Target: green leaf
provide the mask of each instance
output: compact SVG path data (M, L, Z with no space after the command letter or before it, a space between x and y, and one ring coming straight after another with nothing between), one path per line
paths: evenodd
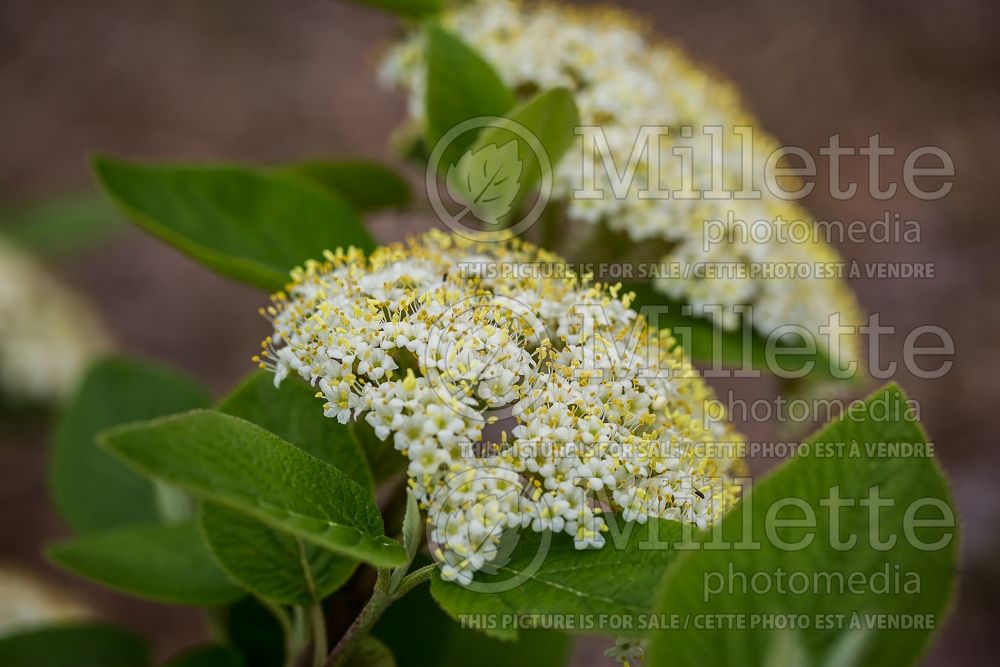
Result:
M206 503L201 516L201 525L209 545L222 567L237 581L260 596L284 604L307 604L322 599L340 587L352 575L357 563L311 544L304 544L300 538L271 528L249 516L212 503ZM219 406L220 411L251 421L339 469L373 495L374 483L363 452L349 428L323 415L322 407L309 386L292 378L274 388L273 374L261 372L253 375L225 399Z
M403 17L416 19L434 15L442 10L442 0L350 0L356 4L377 8Z
M391 650L375 637L368 635L362 638L346 663L347 667L396 667L396 661Z
M503 82L492 66L456 36L437 25L432 24L427 27L426 61L427 65L426 117L427 146L431 148L451 129L464 121L481 116L501 116L514 107L516 99L513 93ZM450 143L441 160L441 168L455 163L458 157L474 143L476 132L464 133Z
M197 606L220 606L236 600L245 594L217 567L193 522L165 525L131 526L88 535L49 545L45 552L51 561L64 569L113 589L138 597L166 603Z
M458 162L447 169L447 187L451 197L467 205L476 217L486 224L501 225L501 219L509 213L520 188L523 164L518 154L518 142L511 138L503 146L493 143L467 151Z
M643 282L629 282L624 284L621 293L634 292L636 296L632 306L636 310L646 307L654 309L647 312L652 324L654 312L656 326L670 329L691 359L702 362L711 363L718 369L753 369L789 377L804 373L806 363L813 364L808 377L825 378L832 377L829 359L820 348L809 354L789 350L792 346L788 341L774 340L769 354L767 337L757 331L744 326L734 330L724 330L715 326L708 317L700 316L693 310L685 316L685 305L655 290L651 284Z
M145 641L129 632L112 626L101 624L75 624L77 625L54 626L15 635L0 639L0 665L7 667L143 667L150 664L150 650Z
M476 667L509 667L513 665L543 665L547 667L557 667L568 664L572 646L569 635L551 631L529 630L521 631L516 641L501 641L474 630L462 628L460 624L452 619L433 601L429 588L421 585L390 606L372 631L394 654L399 667L423 667L430 664L439 667L467 667L470 663L470 656L475 656Z
M154 165L131 163L108 157L97 157L93 166L104 190L123 211L144 229L221 274L273 291L279 290L287 283L290 270L328 249L353 245L365 251L373 250L375 243L346 201L329 191L306 180L277 172L220 165Z
M187 650L165 663L163 667L245 667L245 662L241 654L229 647L214 645L210 645Z
M154 523L160 519L154 487L95 444L95 436L101 430L122 423L150 418L210 405L207 392L187 378L154 364L118 358L108 358L94 364L87 373L79 390L60 419L56 428L48 474L50 491L56 508L73 529L79 532L98 531L119 526Z
M412 489L407 489L407 497L406 508L402 528L402 534L404 547L407 551L408 559L412 562L419 548L421 539L423 532L423 523L418 502Z
M357 562L311 544L307 544L302 538L277 530L248 515L216 503L206 502L202 507L200 521L205 540L218 562L233 579L258 596L280 604L305 605L321 600L342 586L354 572Z
M250 421L335 467L371 493L374 493L374 482L361 445L348 427L323 414L322 402L315 397L316 391L296 378L289 378L276 388L273 373L259 372L253 374L219 404L218 411Z
M655 589L666 568L678 556L673 546L682 537L682 526L676 522L650 520L647 524L625 523L619 517L605 516L617 532L609 532L605 548L580 551L576 549L571 538L564 534L554 535L523 530L506 563L499 563L496 574L477 573L473 583L482 587L493 585L497 590L471 590L456 583L446 582L435 572L431 588L434 599L454 618L472 615L485 615L493 619L480 630L501 639L509 639L519 636L516 628L502 623L514 614L598 615L609 614L632 618L632 630L618 630L610 626L571 629L577 631L626 635L638 633L639 617L653 613Z
M392 571L389 588L390 593L395 592L406 574L418 551L423 531L423 523L418 502L412 489L406 488L406 505L401 529L403 546L407 553L407 564Z
M786 651L780 629L752 627L752 619L803 619L796 638L813 666L848 663L892 667L912 664L928 643L932 629L869 628L871 622L914 619L939 628L953 590L959 538L949 488L936 462L918 449L928 440L910 414L905 395L892 384L868 398L863 411L855 411L818 433L794 458L760 483L718 526L719 533L702 535L715 546L686 554L667 573L658 598L657 612L685 618L743 618L747 627L707 628L697 624L653 633L648 664L701 667L707 664L759 664ZM918 447L915 452L894 451L881 443ZM779 589L778 571L785 574L784 591ZM918 523L942 519L945 525L922 525ZM866 639L848 636L871 629ZM743 586L742 580L755 581L756 590Z
M282 628L272 613L257 599L248 596L226 608L224 619L225 633L233 647L241 654L247 667L280 667L284 664L285 646Z
M394 447L391 439L381 440L376 436L372 427L363 420L347 423L347 427L360 445L365 455L375 483L378 484L399 475L406 469L408 462L405 456Z
M494 196L504 202L507 208L493 218L485 218L479 215L478 209L473 206L473 211L482 221L499 224L511 209L516 210L540 181L544 170L551 176L561 158L574 142L574 130L580 123L579 114L571 92L563 87L541 92L505 115L513 123L509 126L499 124L483 129L476 142L474 150L476 155L490 146L504 145L500 160L508 165L520 155L515 167L518 178L502 180ZM466 179L470 173L468 167L463 169L461 160L456 170ZM498 171L506 175L516 173L511 166L502 166ZM527 141L523 130L538 140L537 144ZM492 207L487 209L491 214L496 213ZM467 153L463 161L471 154Z
M101 443L123 458L141 472L175 485L204 500L210 500L250 515L274 528L302 538L324 548L383 567L394 567L404 562L406 555L401 545L385 536L379 511L367 492L340 471L263 429L242 419L210 411L193 411L186 414L124 426L102 433Z
M32 253L53 257L61 257L86 248L107 239L124 226L120 216L105 198L95 193L82 193L52 197L33 204L2 208L0 212L0 229L6 237Z
M367 213L385 208L400 208L408 204L411 198L410 186L402 177L392 170L377 163L361 160L327 161L315 160L297 164L288 168L290 172L308 179L340 196L358 211Z

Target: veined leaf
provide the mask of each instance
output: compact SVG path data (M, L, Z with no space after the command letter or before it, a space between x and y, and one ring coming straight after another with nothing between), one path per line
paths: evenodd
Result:
M315 390L296 378L289 378L278 387L274 387L274 375L267 372L256 372L220 402L218 411L252 422L335 467L371 493L374 491L374 482L361 445L348 427L323 414L322 402L315 397Z
M222 567L237 581L261 597L283 604L307 604L324 598L345 583L357 566L356 561L332 553L300 538L275 529L249 516L214 503L205 503L200 520L207 542ZM336 467L373 495L374 485L364 454L349 428L323 415L322 404L308 385L292 377L276 388L271 373L257 372L221 402L219 410L254 423Z
M205 540L218 562L233 579L258 596L280 604L305 605L320 601L343 585L357 568L357 561L336 554L298 537L272 528L251 516L216 503L207 502L202 505L200 520Z
M657 612L683 618L743 618L745 626L708 627L696 623L653 633L648 664L676 667L702 667L707 664L758 664L783 651L782 644L792 641L806 651L810 663L819 667L845 660L845 653L858 665L909 666L925 647L933 629L939 627L954 586L958 530L948 485L926 447L927 437L909 415L905 395L893 384L870 397L862 414L854 412L818 433L794 458L756 486L716 529L702 538L715 546L685 554L667 573L658 596ZM781 637L782 628L759 625L793 617L801 620L795 640ZM871 631L858 646L848 634ZM917 622L908 629L882 624ZM912 448L910 454L900 453L899 444ZM757 581L752 590L741 582Z
M0 639L0 665L7 667L144 667L151 664L149 647L144 640L124 630L106 624L72 624L46 627Z
M347 202L332 192L301 178L269 170L256 170L233 166L155 165L132 163L107 157L97 157L93 165L103 188L116 204L141 227L221 274L273 291L281 289L289 280L288 272L308 259L318 257L324 250L353 245L365 251L373 250L375 243Z
M132 526L83 536L47 547L47 556L64 569L116 590L139 597L167 603L203 606L216 606L235 601L245 594L217 567L193 522L164 525Z
M627 523L610 516L618 532L602 549L577 550L569 536L523 530L507 562L496 567L496 574L477 573L473 582L481 590L473 590L441 579L439 573L435 573L431 588L434 598L453 617L483 615L492 617L494 621L484 621L481 630L502 640L519 636L516 627L502 620L523 614L596 615L605 614L632 618L632 629L612 627L575 628L579 631L627 635L641 633L639 617L651 615L654 609L656 587L667 567L679 554L675 547L685 535L678 522L651 520L645 524Z
M405 551L400 544L385 536L379 511L367 492L340 471L263 429L242 419L210 411L193 411L186 414L123 426L100 435L101 443L123 458L141 472L177 486L196 496L247 514L275 528L340 554L384 567L394 567L405 561Z
M94 364L88 371L79 390L58 422L48 474L50 491L55 505L65 520L78 532L90 532L127 525L155 523L161 519L153 486L96 444L95 437L100 430L122 423L157 417L209 405L210 399L206 391L187 378L157 365L120 358L108 358Z

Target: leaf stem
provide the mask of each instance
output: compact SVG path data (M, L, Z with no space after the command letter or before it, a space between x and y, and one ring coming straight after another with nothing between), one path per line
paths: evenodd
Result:
M298 655L300 649L299 644L298 633L291 618L285 609L279 605L262 597L258 599L261 604L270 611L279 624L281 628L284 640L284 650L285 654L284 667L294 667L297 661Z
M322 667L328 650L328 643L326 629L326 622L321 603L316 601L310 608L312 622L314 651L313 667Z
M428 580L436 569L436 565L432 563L414 571L402 579L392 597L393 601L405 595L411 590L420 584Z
M412 572L403 578L393 593L389 591L391 573L389 569L379 569L375 588L371 598L328 656L322 667L335 667L345 665L356 645L371 629L388 607L415 587L429 579L436 567L433 563Z

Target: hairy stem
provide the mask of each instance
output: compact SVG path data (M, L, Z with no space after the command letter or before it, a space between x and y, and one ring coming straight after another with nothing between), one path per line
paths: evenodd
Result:
M377 621L389 606L417 586L430 578L436 566L431 564L412 572L402 579L395 590L390 591L390 569L379 569L375 589L371 598L328 656L322 667L336 667L345 664L359 641L368 634Z
M430 564L416 570L404 577L393 594L392 601L401 598L418 585L428 580L437 566L433 564Z
M345 664L356 647L358 641L368 633L394 599L388 592L390 570L385 568L379 568L378 575L373 594L371 598L322 664L323 667L334 667Z

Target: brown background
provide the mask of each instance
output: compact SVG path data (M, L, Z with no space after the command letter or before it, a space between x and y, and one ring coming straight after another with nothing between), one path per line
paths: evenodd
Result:
M783 142L815 150L838 132L844 145L861 146L873 132L898 151L887 172L898 176L904 154L920 145L940 145L952 154L958 171L954 191L942 200L926 203L904 195L883 203L862 195L842 203L817 190L807 203L817 218L872 221L889 209L921 222L922 242L915 245L851 245L840 249L851 260L935 262L936 280L853 281L864 307L905 333L921 323L945 326L957 344L955 368L941 380L921 381L902 373L896 377L921 404L922 416L952 481L965 524L963 579L955 614L925 661L930 665L960 664L994 654L989 641L1000 605L997 454L994 442L1000 361L996 333L1000 318L1000 232L993 218L1000 149L997 30L1000 6L992 1L793 3L769 0L740 3L622 2L648 16L658 34L680 41L693 55L735 80L765 127ZM0 21L0 200L15 203L89 187L85 156L96 150L132 156L277 161L309 155L365 155L393 160L384 139L403 117L401 98L378 89L373 74L374 55L394 33L394 21L378 13L326 0L90 0L2 0ZM90 297L126 350L175 364L222 392L244 373L266 327L256 314L262 295L217 277L131 229L113 243L55 268L65 280ZM35 418L0 424L0 560L18 562L90 598L112 617L155 636L163 654L194 641L200 633L197 617L180 610L132 601L56 574L37 556L40 543L64 532L43 495L45 421ZM384 218L376 226L382 238L397 238L417 223ZM770 382L733 385L747 399L774 395ZM865 191L867 164L847 159L843 171ZM580 664L601 664L601 642L588 642L579 651ZM901 334L882 348L888 359L900 360ZM751 435L768 437L771 427L749 424Z

